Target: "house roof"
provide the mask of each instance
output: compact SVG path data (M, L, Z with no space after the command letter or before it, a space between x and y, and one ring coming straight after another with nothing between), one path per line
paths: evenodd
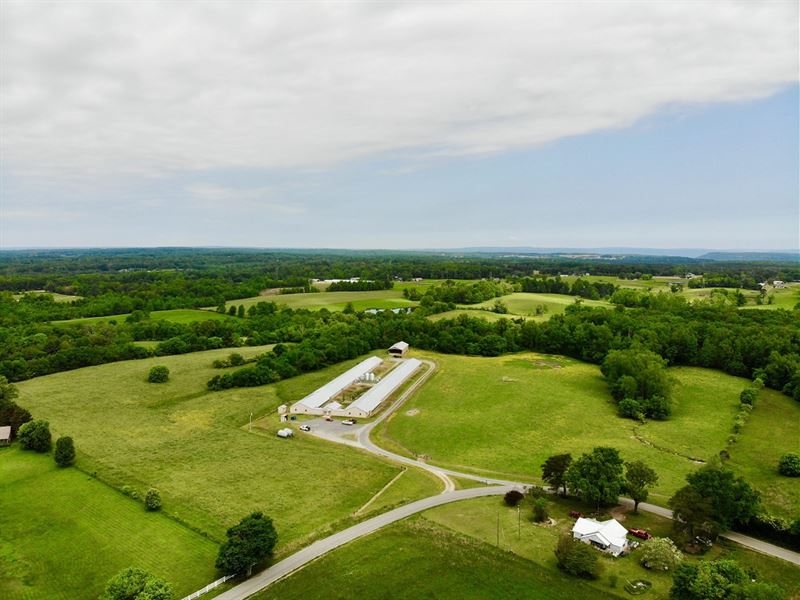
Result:
M11 426L0 426L0 440L10 440L11 434Z
M572 532L577 534L581 537L595 536L606 545L615 546L624 546L627 541L627 529L613 518L602 522L587 518L579 518L573 527Z

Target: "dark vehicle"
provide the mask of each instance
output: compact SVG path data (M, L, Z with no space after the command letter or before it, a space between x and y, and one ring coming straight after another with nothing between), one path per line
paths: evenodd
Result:
M637 529L633 528L628 530L630 534L634 536L644 540L648 540L652 538L652 534L645 530L641 529Z
M583 514L577 511L570 511L569 514L570 517L575 518L579 518L583 517Z

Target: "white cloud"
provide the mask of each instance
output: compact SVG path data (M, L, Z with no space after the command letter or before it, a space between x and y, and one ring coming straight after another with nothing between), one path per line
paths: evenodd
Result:
M0 112L2 168L18 177L100 177L119 174L156 176L184 171L236 168L316 168L381 153L410 157L502 152L601 129L623 127L667 105L747 100L770 94L798 78L798 6L796 2L432 2L428 3L238 2L20 2L2 1ZM265 190L243 193L257 199Z

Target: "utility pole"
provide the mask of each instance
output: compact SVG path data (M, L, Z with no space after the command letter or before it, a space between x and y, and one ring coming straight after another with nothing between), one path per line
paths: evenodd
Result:
M500 513L498 508L497 518L497 522L496 545L499 549L500 528Z
M518 516L518 541L521 537L521 518L520 507L518 504L517 508Z
M253 431L252 430L252 418L253 414L251 411L250 415L249 426L249 432Z

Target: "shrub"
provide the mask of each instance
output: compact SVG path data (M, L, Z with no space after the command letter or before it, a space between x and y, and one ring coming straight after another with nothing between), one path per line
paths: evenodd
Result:
M504 496L504 501L506 505L512 507L517 506L521 502L524 497L523 493L517 490L509 490Z
M245 359L241 354L237 353L231 353L228 360L231 366L240 366L245 364Z
M755 405L757 394L757 390L751 387L743 390L740 394L740 403L746 405L752 406Z
M156 365L150 369L147 380L151 383L163 383L168 381L169 377L169 370L166 366L162 365Z
M533 518L535 522L542 522L546 521L549 517L549 513L547 505L547 502L545 498L537 498L533 504Z
M789 477L800 477L800 456L794 453L786 453L779 459L778 469L781 475Z
M36 451L42 453L49 451L52 444L52 440L48 422L43 420L34 420L26 423L21 426L18 433L18 438L23 449Z
M572 575L592 579L597 578L601 572L602 566L599 562L599 552L588 545L573 539L569 533L563 532L559 538L554 552L557 559L559 568Z
M629 418L641 421L645 417L639 402L631 398L623 398L618 405L618 414L623 417Z
M160 510L162 503L161 499L160 494L157 489L151 488L146 492L144 501L145 507L147 511L156 511Z
M170 600L174 597L172 590L168 583L141 569L130 567L120 572L108 581L105 591L100 600Z
M683 559L683 555L670 538L652 538L643 545L640 561L646 568L662 571L674 570Z
M57 438L54 458L56 463L60 467L67 467L73 464L76 456L73 439L67 435Z

